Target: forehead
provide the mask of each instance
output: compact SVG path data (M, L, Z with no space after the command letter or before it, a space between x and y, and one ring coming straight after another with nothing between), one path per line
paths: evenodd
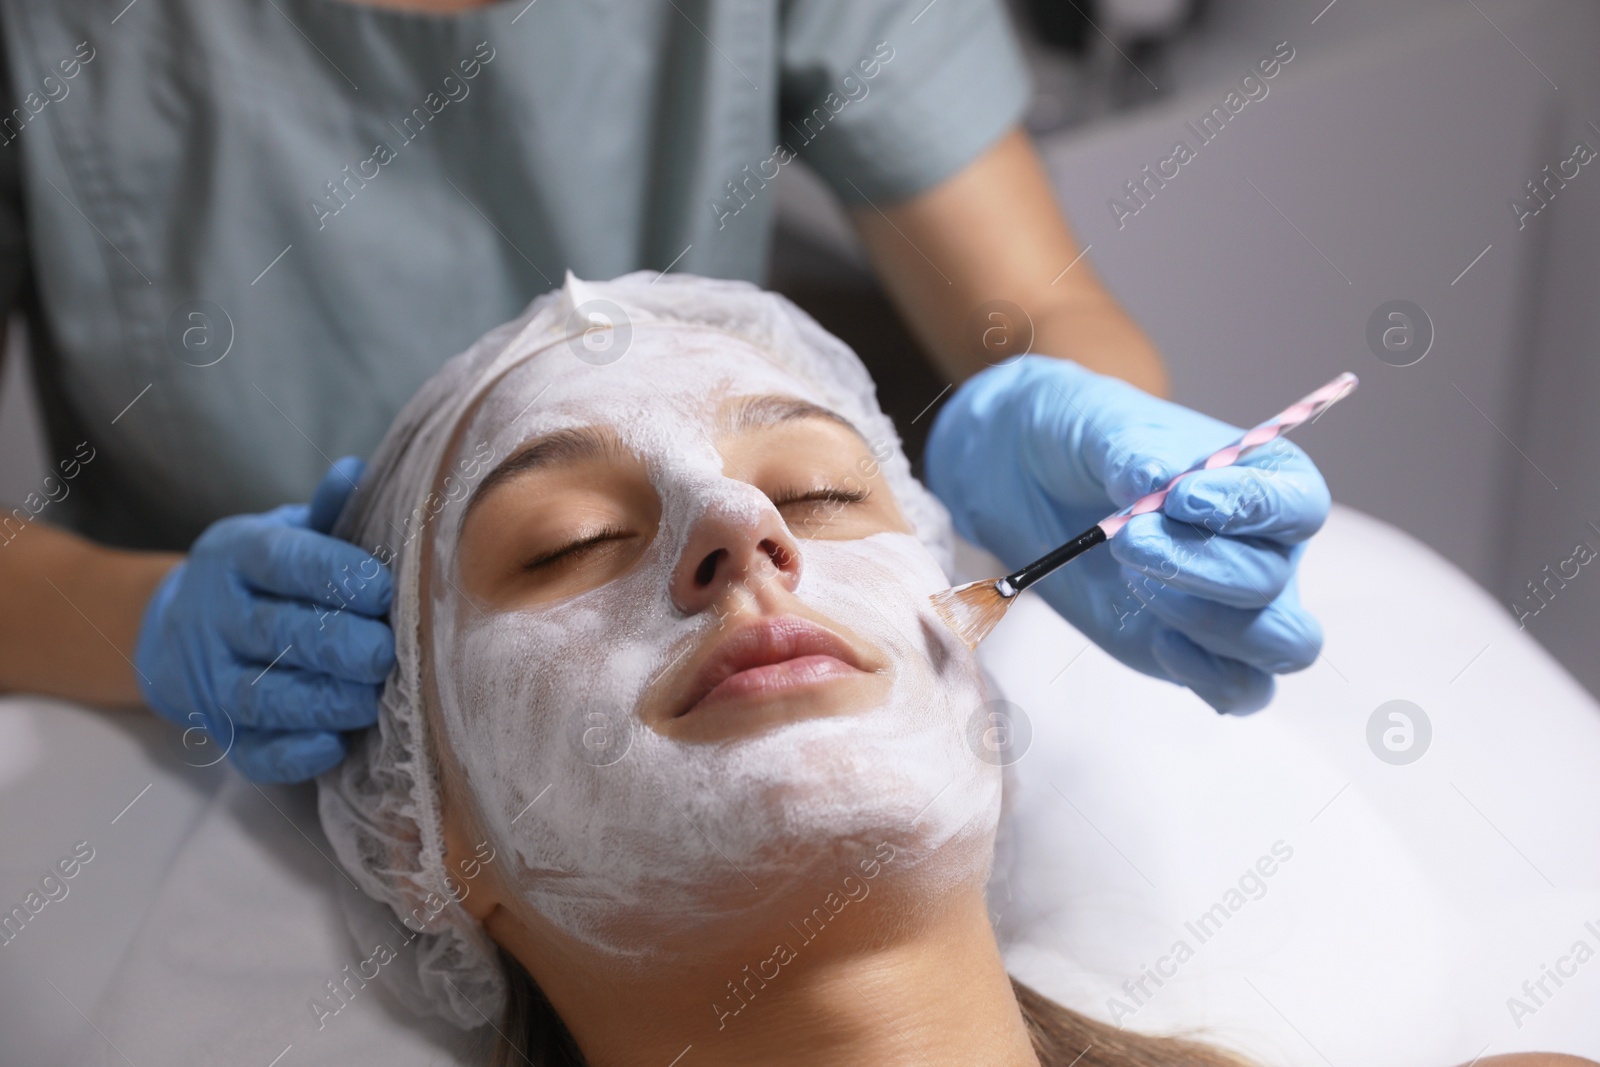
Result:
M482 441L506 446L558 430L583 426L608 428L639 451L654 451L670 440L710 432L731 402L750 396L787 396L829 407L817 390L748 341L715 329L667 324L638 324L620 357L602 364L590 361L580 342L560 342L534 354L501 376L479 404L460 445L468 450Z

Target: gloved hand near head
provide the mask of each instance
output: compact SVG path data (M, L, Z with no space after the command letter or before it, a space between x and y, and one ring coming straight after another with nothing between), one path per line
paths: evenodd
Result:
M1325 481L1305 453L1281 437L1233 466L1189 475L1167 498L1161 510L1134 518L1108 545L1085 554L1034 587L1063 617L1122 662L1142 672L1187 686L1220 712L1250 713L1270 702L1276 674L1307 668L1321 652L1320 625L1300 604L1294 576L1307 539L1321 527L1332 504ZM1067 361L1030 355L985 371L962 385L941 412L930 435L926 463L928 484L949 508L958 531L1014 568L1034 560L1239 437L1243 431Z
M262 514L234 516L214 522L195 542L187 557L163 578L146 607L134 655L146 704L184 729L203 728L247 777L266 783L309 779L339 764L348 749L342 733L375 724L379 691L394 662L394 640L385 618L393 594L390 573L376 558L354 545L327 535L365 468L360 458L344 457L327 471L309 505L286 505Z

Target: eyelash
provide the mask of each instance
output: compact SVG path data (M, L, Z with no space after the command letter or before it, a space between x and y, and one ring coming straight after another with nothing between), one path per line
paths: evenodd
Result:
M793 504L810 502L821 503L859 504L866 501L871 493L866 490L851 490L833 487L825 487L814 490L793 490L781 491L769 497L775 507L780 508Z
M620 527L612 526L604 528L585 538L568 544L554 551L530 561L523 566L525 570L533 570L560 562L576 556L607 541L618 540L629 536L628 531Z
M820 503L857 504L865 502L870 495L869 491L826 487L813 490L792 489L778 492L769 498L775 507L780 508L799 503ZM618 540L629 536L628 531L620 527L604 527L595 533L528 562L524 566L524 570L533 570L568 560L607 541Z

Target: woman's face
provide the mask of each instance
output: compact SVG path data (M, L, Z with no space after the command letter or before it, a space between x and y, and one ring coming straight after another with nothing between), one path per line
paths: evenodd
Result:
M496 862L506 893L566 934L609 955L642 956L693 944L698 931L838 880L887 841L901 883L946 887L986 876L999 800L998 769L969 750L964 728L984 698L971 654L937 622L926 599L948 582L905 521L876 462L890 444L864 440L803 384L743 342L712 329L639 325L621 361L595 367L560 344L510 370L468 419L440 476L470 472L470 498L437 518L423 580L424 620L441 736L469 798L446 794L447 806L467 803L505 863Z

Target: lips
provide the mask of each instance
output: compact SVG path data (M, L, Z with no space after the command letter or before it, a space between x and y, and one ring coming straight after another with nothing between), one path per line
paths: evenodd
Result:
M694 673L687 697L672 717L679 718L705 706L745 698L755 698L801 688L867 671L860 656L845 640L823 627L795 616L780 616L758 620L737 629L716 644L705 662Z

